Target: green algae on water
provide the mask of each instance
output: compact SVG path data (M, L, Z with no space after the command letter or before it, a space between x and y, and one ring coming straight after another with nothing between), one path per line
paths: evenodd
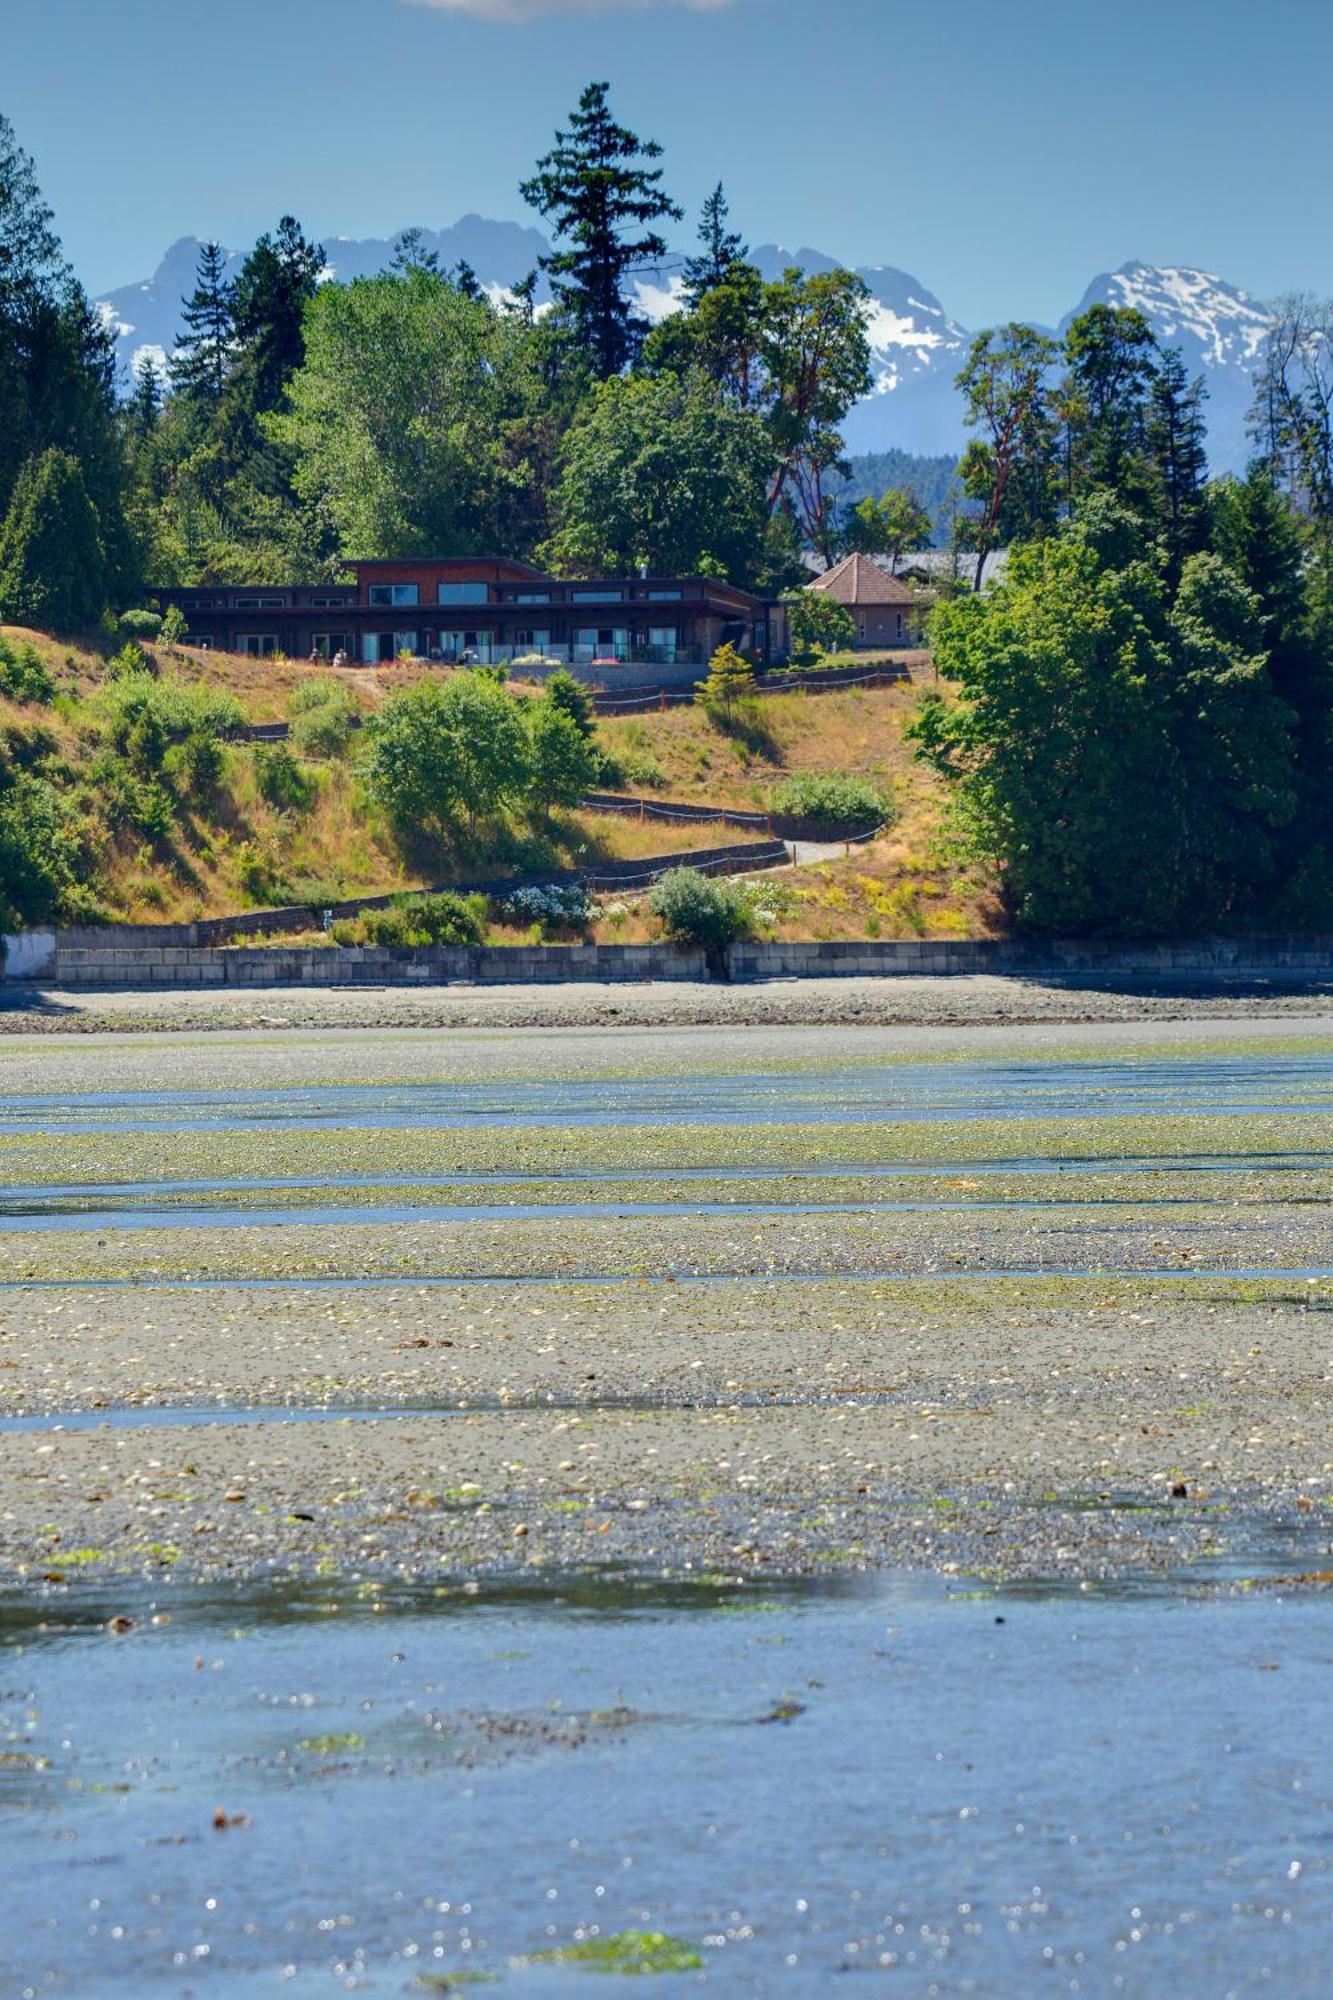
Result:
M531 1954L519 1963L572 1965L607 1974L640 1975L687 1972L702 1969L706 1961L698 1947L662 1932L628 1930L601 1937L592 1937Z

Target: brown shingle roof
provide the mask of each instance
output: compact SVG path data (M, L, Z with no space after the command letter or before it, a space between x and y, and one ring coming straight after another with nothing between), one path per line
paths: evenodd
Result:
M881 569L868 557L853 553L812 583L811 588L829 595L846 606L905 606L916 602L915 593L906 583Z

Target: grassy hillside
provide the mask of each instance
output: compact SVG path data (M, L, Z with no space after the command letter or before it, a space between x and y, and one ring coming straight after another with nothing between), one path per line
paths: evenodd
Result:
M507 825L470 848L462 838L445 852L408 854L366 797L358 772L359 733L348 725L421 670L406 665L341 675L329 703L330 677L308 664L149 648L145 669L37 634L0 627L0 676L22 690L25 675L3 661L34 662L49 684L38 701L0 695L0 754L10 797L59 805L52 837L61 917L144 922L182 920L295 901L317 903L475 877L703 847L737 836L718 826L682 826L572 812ZM815 937L975 933L986 928L985 911L969 885L953 879L939 850L940 800L933 780L912 761L902 735L917 698L912 687L764 697L723 726L695 707L600 723L599 741L624 789L722 806L765 807L783 778L798 772L853 772L889 790L898 814L892 832L868 846L785 875L770 899L778 932ZM290 754L227 737L241 723L290 721L294 732ZM626 938L650 935L653 924L630 900L603 913L596 934ZM157 721L140 719L146 685Z

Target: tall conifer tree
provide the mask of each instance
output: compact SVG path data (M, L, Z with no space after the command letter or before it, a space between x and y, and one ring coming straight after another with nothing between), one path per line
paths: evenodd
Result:
M637 356L648 327L629 302L626 285L636 272L660 266L668 245L653 225L681 218L683 211L664 191L662 169L646 164L661 157L661 147L616 123L609 108L607 82L594 82L585 89L565 131L557 131L556 144L519 189L525 201L553 223L560 247L542 260L561 312L602 378L617 375Z

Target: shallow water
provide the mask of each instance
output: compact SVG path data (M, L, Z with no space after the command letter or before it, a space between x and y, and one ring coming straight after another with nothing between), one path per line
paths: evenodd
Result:
M0 1606L7 1747L0 1765L0 1886L7 1910L0 1966L14 1993L96 1996L426 1991L420 1972L486 1971L507 1994L587 1991L586 1970L521 1961L590 1934L659 1929L699 1949L703 1970L654 1979L650 1991L802 1996L828 1993L850 1972L905 1993L1326 1993L1333 1870L1329 1760L1320 1728L1333 1668L1333 1600L1268 1590L1210 1597L1157 1582L1105 1592L964 1590L893 1576L869 1584L768 1586L762 1598L716 1585L623 1587L612 1580L449 1594L295 1588L66 1595ZM104 1629L113 1613L137 1620L123 1638ZM215 1812L247 1821L215 1831Z
M0 1599L0 1983L15 1994L161 1998L428 1992L419 1975L478 1969L513 1994L577 1994L597 1981L578 1964L531 1964L531 1954L623 1930L664 1930L701 1954L699 1971L659 1976L648 1989L805 1999L860 1973L903 1994L1324 1994L1333 1930L1333 1769L1323 1723L1333 1678L1333 1596L1277 1584L1282 1568L1326 1569L1326 1526L1260 1552L1255 1589L1231 1572L1004 1591L913 1575L740 1585L592 1576L397 1585L362 1576L325 1584L39 1586ZM343 1128L854 1123L1204 1113L1216 1120L1216 1152L970 1161L960 1153L898 1164L751 1164L743 1155L701 1168L94 1181L6 1187L0 1231L234 1230L259 1225L939 1211L940 1269L581 1275L558 1269L419 1277L397 1270L391 1234L379 1276L263 1276L233 1233L237 1275L21 1280L0 1291L186 1290L205 1343L218 1291L387 1291L407 1299L437 1288L775 1284L815 1279L962 1286L1001 1277L1308 1282L1333 1278L1333 1266L1137 1269L1041 1259L1041 1224L1015 1263L962 1271L948 1262L953 1213L1027 1201L827 1201L820 1181L911 1176L1073 1176L1187 1173L1318 1173L1333 1152L1228 1149L1228 1116L1333 1108L1333 1055L1264 1054L1106 1062L911 1064L569 1082L93 1093L0 1097L0 1133L319 1131L315 1163L335 1162ZM57 1468L60 1430L106 1430L108 1459L132 1431L444 1419L459 1409L197 1405L91 1409L0 1421L0 1433L43 1431ZM626 1182L736 1182L736 1202L702 1199L615 1200ZM809 1181L808 1199L746 1199L746 1182ZM1126 1209L1167 1207L1150 1198L1106 1201L1108 1257ZM487 1201L490 1184L542 1190L530 1203ZM606 1190L606 1199L549 1199L562 1182ZM83 1165L70 1145L54 1170L73 1177ZM283 1198L329 1188L317 1209Z
M1064 1063L877 1064L810 1073L779 1071L720 1076L679 1074L502 1084L329 1085L290 1090L179 1090L0 1096L0 1133L39 1130L49 1133L229 1130L392 1127L464 1128L499 1123L536 1128L652 1124L783 1123L815 1118L830 1124L885 1119L922 1120L1125 1116L1143 1112L1225 1116L1274 1111L1316 1111L1333 1107L1333 1053Z

